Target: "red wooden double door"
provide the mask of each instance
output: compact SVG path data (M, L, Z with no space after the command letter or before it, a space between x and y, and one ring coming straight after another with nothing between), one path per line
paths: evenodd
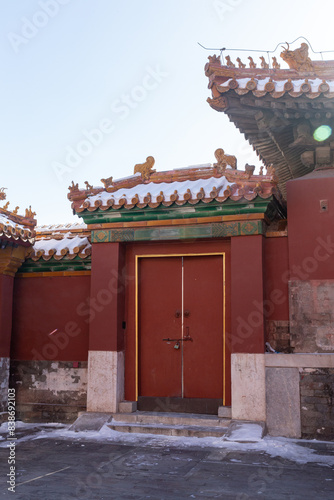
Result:
M139 397L144 398L166 398L177 401L193 398L197 400L216 400L222 403L224 387L224 254L213 254L212 255L147 257L140 259L139 272L139 301L138 314L139 336L138 354L139 364Z

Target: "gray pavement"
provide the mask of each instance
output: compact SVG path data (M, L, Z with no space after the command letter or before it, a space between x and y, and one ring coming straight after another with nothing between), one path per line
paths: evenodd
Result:
M273 458L262 451L236 451L233 446L225 448L204 448L194 445L186 448L167 445L160 446L144 440L134 444L80 440L71 438L49 439L46 434L46 438L16 442L16 484L15 493L7 491L6 483L8 470L8 448L0 448L0 473L1 489L0 497L24 500L117 499L139 500L146 499L201 499L248 500L255 499L278 500L303 500L307 499L328 500L334 499L334 477L333 468L327 464L308 463L303 465L279 457ZM305 442L300 443L303 448L311 447L319 455L334 455L334 443ZM33 431L25 431L26 437Z

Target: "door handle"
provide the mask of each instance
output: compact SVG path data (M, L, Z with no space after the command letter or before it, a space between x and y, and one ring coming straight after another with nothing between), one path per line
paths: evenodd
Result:
M190 316L190 311L189 310L185 310L184 312L184 316L185 318L189 318Z
M181 316L181 311L180 310L176 310L175 315L176 318L180 318Z

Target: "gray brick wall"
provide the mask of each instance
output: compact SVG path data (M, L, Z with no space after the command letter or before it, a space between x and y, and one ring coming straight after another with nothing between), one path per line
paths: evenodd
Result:
M326 439L334 439L334 369L326 368L318 369L304 368L300 370L300 387L301 409L301 425L302 437L307 438Z

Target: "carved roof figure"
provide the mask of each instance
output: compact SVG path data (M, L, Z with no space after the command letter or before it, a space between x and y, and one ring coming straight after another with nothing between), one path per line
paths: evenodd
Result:
M93 188L94 187L90 184L88 183L90 182L86 181L83 183L86 185L86 189L89 190Z
M272 65L274 69L280 69L280 65L277 61L276 57L274 57L276 56L272 57Z
M250 68L256 68L256 64L254 62L252 57L250 55L248 58L250 62L249 65Z
M260 57L261 63L261 67L264 68L269 68L269 64L266 62L264 57L262 56Z
M217 164L213 165L218 167L223 168L224 171L228 164L229 165L234 169L236 169L236 167L237 161L235 156L230 155L226 155L223 149L220 148L216 150L214 154L217 160Z
M103 184L105 188L106 188L112 185L113 181L113 177L111 176L107 178L102 178L101 181Z
M153 166L155 162L155 160L152 156L148 156L143 164L136 164L134 168L134 174L139 173L141 173L143 181L144 180L149 180L151 174L155 172L155 170L153 170Z
M231 61L230 56L227 55L226 58L226 66L231 67L235 67L235 64Z
M241 60L238 56L236 60L238 63L239 68L245 68L246 66L244 63L243 64Z
M68 188L70 192L77 191L79 188L78 183L74 184L74 181L72 181L72 183Z
M220 58L219 56L213 55L214 56L209 56L208 58L210 63L219 63L219 64L221 63Z
M308 46L306 43L302 43L300 48L293 50L294 51L289 50L289 45L287 42L287 48L282 47L284 50L280 55L284 61L288 63L290 69L294 69L298 71L313 71L313 65L311 60L308 56Z
M31 208L31 204L28 209L27 207L25 210L25 216L26 218L30 218L33 219L35 217L36 213L37 212L33 212Z

